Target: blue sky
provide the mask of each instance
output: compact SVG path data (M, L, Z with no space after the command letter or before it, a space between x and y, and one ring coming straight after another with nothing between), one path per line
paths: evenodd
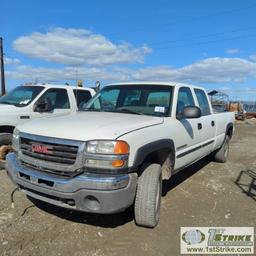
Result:
M154 1L146 0L136 1L132 0L126 1L103 0L85 1L78 0L70 1L31 1L8 0L0 3L0 36L4 37L5 65L8 90L22 83L36 81L43 82L48 81L58 83L69 82L74 84L77 79L83 79L85 84L92 85L97 79L105 83L132 80L153 80L176 81L202 85L208 89L219 89L228 93L232 99L251 100L256 100L256 26L255 21L256 1L250 0L243 1L219 0L212 1L198 0L191 1L187 0L174 1L162 0Z

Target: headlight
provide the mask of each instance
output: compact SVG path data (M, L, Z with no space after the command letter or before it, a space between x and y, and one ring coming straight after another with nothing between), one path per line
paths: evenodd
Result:
M18 151L19 149L19 137L20 139L19 134L20 132L16 127L13 132L12 146L14 151Z
M87 142L86 151L86 155L85 166L88 167L92 168L109 169L114 169L123 168L127 166L128 165L129 145L124 141L117 140L117 141L104 140L101 140L97 141L91 141Z
M124 141L110 141L106 140L104 141L89 141L87 144L86 151L87 153L98 154L128 154L129 152L129 145Z

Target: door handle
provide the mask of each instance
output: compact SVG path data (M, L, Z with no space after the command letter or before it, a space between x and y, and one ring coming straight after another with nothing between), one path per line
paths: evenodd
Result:
M202 129L202 125L203 124L199 123L196 125L198 126L198 130L201 130Z
M215 122L213 121L211 121L211 126L214 127L215 126Z

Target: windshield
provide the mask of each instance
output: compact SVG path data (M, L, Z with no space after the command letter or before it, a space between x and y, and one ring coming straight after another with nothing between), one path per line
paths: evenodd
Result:
M172 87L168 86L160 85L121 85L119 86L109 86L104 88L91 99L88 103L83 105L80 109L82 111L96 111L115 112L119 112L131 114L150 115L155 116L168 116L170 111L171 102L172 94Z
M20 86L11 91L6 95L1 97L0 100L0 104L5 104L14 105L18 107L22 107L26 106L37 97L37 95L45 88L42 86Z

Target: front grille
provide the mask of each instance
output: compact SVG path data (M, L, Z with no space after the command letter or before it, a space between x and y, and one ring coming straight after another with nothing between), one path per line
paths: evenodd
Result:
M22 153L23 154L30 157L37 159L42 160L49 162L71 165L75 164L78 152L78 146L68 145L53 143L45 142L22 137L20 139L20 149ZM40 148L45 150L34 150L35 145Z
M62 170L61 171L49 168L39 167L35 164L25 163L27 162L21 161L21 163L22 165L34 170L38 171L39 172L47 173L47 175L54 177L60 177L64 179L69 179L74 177L82 173L84 171L81 169L79 169L72 172L68 171Z

